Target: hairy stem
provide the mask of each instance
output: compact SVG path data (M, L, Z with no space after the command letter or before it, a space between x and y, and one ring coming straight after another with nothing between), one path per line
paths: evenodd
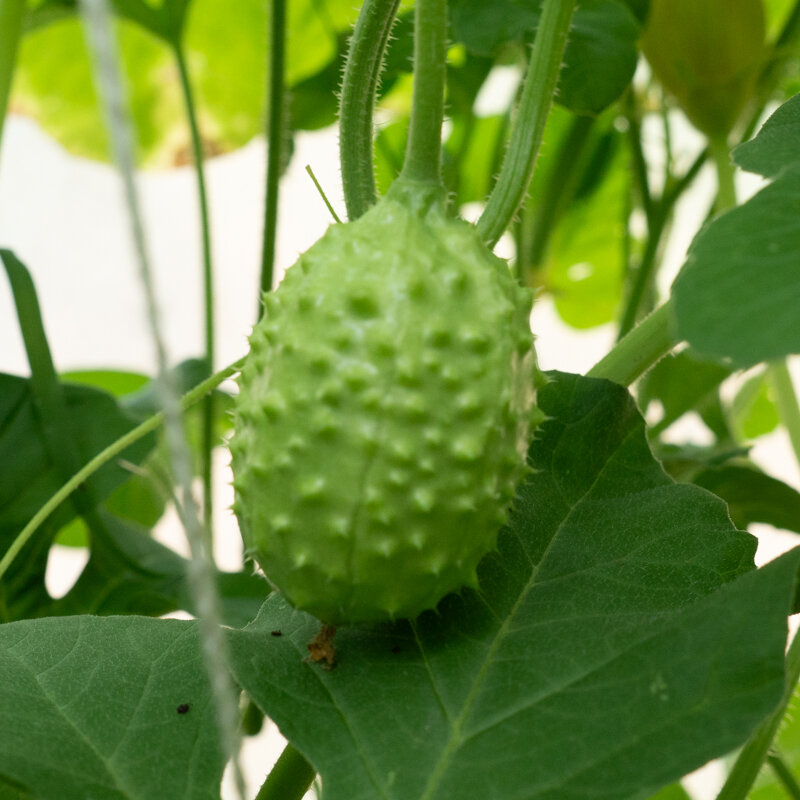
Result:
M498 179L490 195L486 207L477 224L478 231L488 246L493 247L510 223L526 195L534 170L547 118L556 88L564 51L575 5L575 0L545 0L536 33L516 119Z
M349 219L354 220L363 214L378 199L373 168L373 113L384 55L400 0L365 0L356 23L348 52L343 79L340 104L340 156L344 197Z
M306 760L291 744L287 745L256 796L255 800L301 800L313 782L316 772Z
M15 66L18 47L22 29L22 22L25 10L25 0L0 0L0 142L2 142L2 134L8 105Z
M265 192L263 239L260 278L260 289L258 307L258 318L264 313L260 295L271 290L273 282L277 233L278 199L284 142L285 86L286 0L272 0L271 6L269 76L267 105L268 109L267 130L267 164Z
M727 779L716 800L745 800L767 756L769 749L785 713L800 675L800 637L795 636L788 650L786 658L786 681L782 698L776 709L756 728L739 754Z
M136 427L113 442L92 458L65 483L34 515L16 537L0 561L0 580L15 558L39 528L62 503L97 471L136 442L159 428L165 421L164 412L159 412L141 423ZM219 371L193 388L182 397L179 406L181 413L196 404L226 380L238 372L244 363L243 358Z
M629 385L671 350L679 342L672 330L671 303L669 300L643 320L616 344L617 345L586 374L590 377L604 378L625 386Z
M177 43L173 49L178 68L191 139L192 154L197 184L201 227L203 268L204 338L205 359L209 373L213 373L215 358L215 334L213 288L213 271L209 212L203 162L204 158L194 99L185 58L181 45ZM211 536L213 511L212 454L214 443L214 397L211 393L205 398L202 413L202 451L203 519L206 532Z
M417 0L415 8L413 97L407 147L401 177L407 181L434 184L441 184L441 133L444 111L444 94L446 71L446 61L447 5L446 0Z

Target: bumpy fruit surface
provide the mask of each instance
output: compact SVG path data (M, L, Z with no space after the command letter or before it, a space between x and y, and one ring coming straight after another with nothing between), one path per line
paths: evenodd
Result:
M694 124L702 131L712 137L718 137L728 133L751 95L759 69L764 59L766 30L763 0L651 0L648 21L642 40L642 47L656 75L668 91L674 95Z
M441 204L400 186L356 222L333 226L289 271L279 288L265 298L265 315L252 332L250 354L241 374L232 448L236 510L247 550L290 603L332 625L410 617L432 607L448 592L476 583L476 564L492 547L524 468L530 433L539 413L534 403L536 371L529 317L532 295L514 282L505 263L486 251L472 225L446 218Z

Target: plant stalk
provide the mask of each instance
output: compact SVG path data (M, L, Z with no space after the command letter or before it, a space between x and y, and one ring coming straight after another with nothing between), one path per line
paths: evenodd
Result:
M533 174L547 118L556 88L568 34L575 6L575 0L544 0L516 118L498 179L488 199L486 207L477 224L478 231L488 246L493 247L511 222L525 197Z
M263 238L258 309L258 319L263 313L262 295L272 289L276 249L279 185L283 161L285 114L285 53L286 31L286 0L272 0L271 4L269 81L268 85L267 154Z
M718 179L718 192L715 211L720 213L735 207L737 203L737 197L735 183L735 169L730 157L730 152L726 137L715 138L710 143L710 149L716 168Z
M203 264L204 342L205 358L209 374L213 373L215 362L215 324L210 221L204 171L204 157L195 104L186 62L181 45L176 43L173 50L178 68L191 139L191 144L198 191L202 241ZM202 455L203 517L205 531L212 537L213 498L212 455L214 444L214 433L215 399L213 393L205 398L202 411L202 436L201 451Z
M97 471L136 442L159 428L165 421L164 412L158 412L110 444L91 459L54 493L26 524L11 544L0 561L0 581L19 553L39 528L62 503ZM193 388L181 398L179 406L181 413L196 404L222 383L240 370L244 362L243 358L211 376Z
M373 115L384 55L399 5L399 0L365 0L353 31L344 71L339 112L339 143L344 197L349 220L355 220L377 201L373 162Z
M256 796L255 800L301 800L313 782L316 772L308 762L290 743L285 748Z
M446 71L447 0L417 0L415 8L413 98L406 154L400 177L409 182L441 185L441 134L444 111L444 95Z
M672 316L671 301L668 301L644 319L618 342L614 348L586 373L588 377L603 378L613 381L624 386L628 386L671 350L679 342L672 330Z
M2 140L2 134L9 101L19 42L21 37L23 19L25 11L25 0L0 0L0 144Z
M768 754L766 760L774 772L781 785L791 800L800 800L800 785L792 772L781 756L774 752Z
M800 408L790 373L785 359L781 359L770 364L767 369L767 375L775 395L776 404L780 419L787 431L796 460L800 467Z
M784 691L780 702L775 710L756 728L739 754L729 775L716 800L743 800L747 797L766 758L773 740L785 713L800 675L800 636L795 635L786 655L786 674Z

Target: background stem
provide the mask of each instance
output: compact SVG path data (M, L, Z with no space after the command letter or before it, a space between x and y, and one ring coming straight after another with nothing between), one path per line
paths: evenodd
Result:
M787 765L782 758L778 754L773 752L767 755L766 761L773 770L781 785L792 800L800 800L800 785Z
M737 205L737 197L735 183L735 169L730 157L730 152L726 137L715 138L710 143L710 149L716 167L718 179L718 194L715 209L717 213L733 208Z
M444 93L446 70L447 5L445 0L417 0L415 8L413 96L407 147L401 177L408 181L441 184L441 133L444 110Z
M478 231L489 247L493 247L511 222L526 194L532 177L546 122L556 88L569 29L576 0L545 0L536 33L516 119L498 179L489 197L486 207L477 224Z
M344 197L349 220L358 219L377 199L373 162L373 114L384 55L400 0L365 0L353 31L344 72L340 103L339 124L340 131L339 142Z
M2 134L7 111L13 77L19 41L21 36L22 24L25 8L25 0L0 0L0 144L2 140Z
M786 660L786 681L782 698L776 709L753 732L737 758L727 779L716 800L745 800L764 762L772 742L785 713L800 675L800 637L795 636L788 650Z
M282 166L285 106L285 64L286 8L285 0L272 0L271 8L269 77L267 105L268 109L267 130L267 164L265 194L263 240L257 318L263 314L262 295L272 289L276 248L279 184Z
M668 301L642 321L617 343L615 347L588 372L587 376L611 380L624 386L628 386L674 347L679 342L672 331L671 301Z
M771 363L767 369L767 375L775 395L776 404L781 422L786 429L797 461L800 466L800 409L790 373L785 359Z
M92 458L54 493L26 524L8 548L0 561L0 581L19 553L39 528L62 503L97 471L136 442L161 427L165 420L164 411L153 415L107 446ZM187 392L180 400L179 409L181 413L196 404L226 380L240 371L245 359L243 358L219 371Z
M176 43L173 49L179 72L186 113L190 131L193 160L197 184L202 238L204 317L204 356L209 374L213 373L215 365L215 333L213 287L213 271L209 212L203 163L204 158L194 99L184 54L180 43ZM212 537L213 496L212 455L214 443L214 433L215 399L213 393L204 398L202 413L202 425L201 461L203 493L203 520L206 533Z
M256 796L255 800L301 800L311 785L316 774L315 770L291 744L287 745Z

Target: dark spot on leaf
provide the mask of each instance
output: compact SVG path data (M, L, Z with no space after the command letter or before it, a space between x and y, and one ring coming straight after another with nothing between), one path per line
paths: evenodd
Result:
M394 654L399 654L401 651L401 647L397 645L396 645L391 648L391 652Z
M189 712L190 707L188 703L183 703L177 706L177 713L180 714L185 714Z
M280 637L282 636L282 632L279 630L275 630L271 631L271 636L276 637Z

